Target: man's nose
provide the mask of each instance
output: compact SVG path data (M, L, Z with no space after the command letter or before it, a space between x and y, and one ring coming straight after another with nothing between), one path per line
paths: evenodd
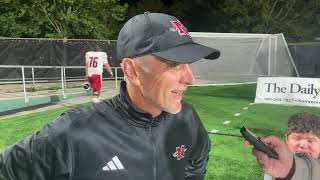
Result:
M304 140L300 141L299 140L298 148L305 149L308 147L308 142Z
M182 79L183 83L187 83L185 84L190 85L195 84L196 80L190 67L188 64L185 64L184 66L184 70L185 70L182 76Z

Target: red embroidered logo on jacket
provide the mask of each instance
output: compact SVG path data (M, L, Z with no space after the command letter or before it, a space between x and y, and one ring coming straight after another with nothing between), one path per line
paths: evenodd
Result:
M174 20L170 21L173 25L180 35L189 35L189 33L186 27L178 20Z
M180 146L176 147L176 152L172 155L177 158L177 160L183 159L185 157L185 153L187 149L186 147L185 149L185 145L182 145L179 147Z

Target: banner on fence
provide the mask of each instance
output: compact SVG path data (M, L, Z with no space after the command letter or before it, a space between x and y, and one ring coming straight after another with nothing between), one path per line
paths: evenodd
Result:
M287 77L262 77L258 78L256 91L255 103L278 104L291 105L320 107L320 78L309 78Z

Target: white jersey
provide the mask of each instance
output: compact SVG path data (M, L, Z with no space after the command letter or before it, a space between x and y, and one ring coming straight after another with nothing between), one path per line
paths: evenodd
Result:
M88 68L87 70L88 76L92 76L90 75L95 74L102 75L103 69L103 65L106 63L108 63L107 56L108 55L104 52L100 52L88 51L85 56L86 60L87 68Z

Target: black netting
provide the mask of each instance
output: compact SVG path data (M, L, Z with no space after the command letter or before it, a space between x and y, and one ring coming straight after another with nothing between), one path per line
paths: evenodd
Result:
M98 46L102 51L107 52L110 65L113 67L120 66L119 62L116 61L116 41L104 41L82 40L68 40L65 42L62 40L54 40L32 39L0 39L0 65L16 65L51 66L85 66L85 53L88 51L96 50ZM0 78L4 79L15 78L21 78L21 69L15 68L0 68ZM40 69L35 72L37 77L45 76L50 78L50 73L52 73L52 70L44 69ZM69 76L76 76L84 73L84 69L75 69L73 70L69 70Z

